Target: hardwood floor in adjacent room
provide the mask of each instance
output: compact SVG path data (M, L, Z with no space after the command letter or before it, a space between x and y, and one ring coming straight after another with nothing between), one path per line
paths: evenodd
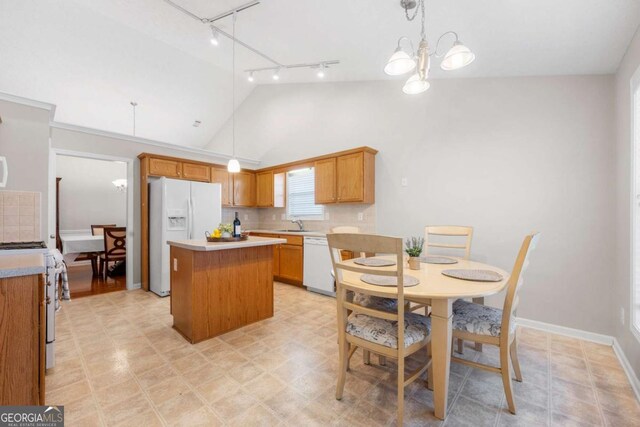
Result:
M68 267L68 272L69 286L72 299L82 297L106 293L110 292L126 290L126 276L107 277L106 279L98 276L94 276L90 265L77 265Z

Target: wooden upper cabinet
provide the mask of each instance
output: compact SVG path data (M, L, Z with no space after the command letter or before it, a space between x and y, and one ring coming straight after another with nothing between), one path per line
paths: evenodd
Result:
M336 159L337 203L374 203L375 199L375 154L365 151L339 156Z
M182 162L182 177L188 180L197 181L210 182L211 174L211 169L208 165L186 162Z
M336 202L336 158L330 158L317 161L314 163L315 185L315 204L327 204Z
M256 205L259 207L274 207L274 174L271 170L267 172L256 173L256 188L257 186Z
M241 171L237 173L232 174L233 178L233 206L252 207L256 205L256 184L255 186L256 176L254 173Z
M182 162L179 161L161 158L155 158L151 157L149 160L149 175L159 176L163 176L171 178L181 178L182 172Z
M225 169L213 167L211 169L211 183L219 183L222 185L221 194L221 198L222 206L233 206L233 181L231 176L229 172Z

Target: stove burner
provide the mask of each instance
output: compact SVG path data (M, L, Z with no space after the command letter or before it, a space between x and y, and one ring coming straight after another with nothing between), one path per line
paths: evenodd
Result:
M48 247L44 241L38 241L36 242L6 242L0 243L0 250L15 250L36 249L45 249Z

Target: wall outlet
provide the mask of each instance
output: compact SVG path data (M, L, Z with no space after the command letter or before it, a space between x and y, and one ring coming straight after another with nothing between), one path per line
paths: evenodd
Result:
M244 220L247 221L249 220L249 216L248 214L244 214Z
M178 267L177 258L174 258L173 261L174 261L173 264L173 270L177 272L178 271Z
M357 216L358 220L359 221L363 221L364 219L364 214L363 212L359 212Z
M621 307L620 310L620 322L624 327L625 321L625 311L624 307Z
M324 219L328 221L330 220L330 214L329 212L325 212L325 216Z
M275 221L276 220L276 216L274 213L272 216L272 220Z
M284 214L281 214L281 220L284 221L286 220L286 214L282 213Z
M404 176L401 180L401 186L406 187L408 186L408 179L405 177Z

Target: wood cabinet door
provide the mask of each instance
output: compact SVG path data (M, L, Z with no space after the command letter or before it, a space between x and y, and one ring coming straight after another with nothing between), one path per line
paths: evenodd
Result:
M211 171L209 166L205 165L186 162L182 162L182 177L189 180L196 181L210 182L210 175Z
M255 206L255 174L248 172L239 172L233 174L233 205L236 206L251 207Z
M336 203L336 158L330 158L317 161L314 163L315 185L315 203L318 204Z
M258 207L274 207L274 176L272 171L268 172L263 172L256 174L256 184L257 190L256 203Z
M171 178L181 178L182 172L182 163L178 161L158 158L149 158L149 175L170 177Z
M303 247L295 245L283 244L280 247L280 266L279 277L302 283L303 277Z
M233 202L233 184L232 179L228 171L224 169L212 167L211 170L211 183L220 183L222 187L221 192L221 201L223 206L232 206Z
M364 153L359 152L338 157L336 162L337 176L337 203L352 202L362 202L364 199Z

